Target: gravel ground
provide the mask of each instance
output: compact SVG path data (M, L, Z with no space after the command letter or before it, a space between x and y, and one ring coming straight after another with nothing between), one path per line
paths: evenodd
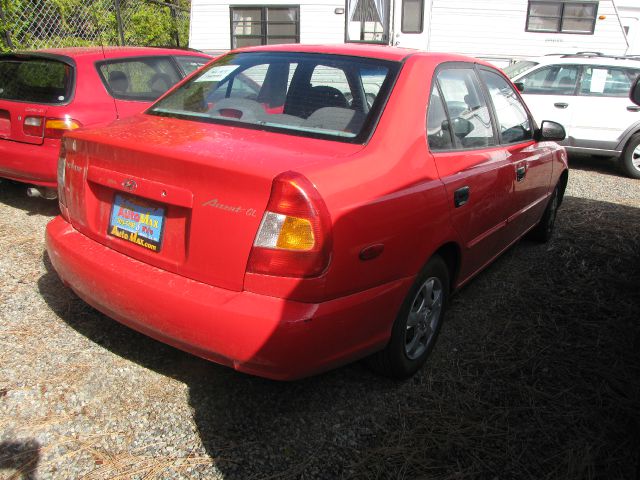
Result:
M439 341L427 367L409 381L398 383L374 376L360 362L298 383L279 383L247 376L199 359L137 334L88 307L61 284L42 250L45 223L57 213L55 203L26 198L23 187L7 182L0 184L0 478L208 478L242 479L261 478L535 478L640 478L640 227L640 182L618 176L609 164L587 158L574 160L568 188L554 239L545 246L522 240L455 297Z

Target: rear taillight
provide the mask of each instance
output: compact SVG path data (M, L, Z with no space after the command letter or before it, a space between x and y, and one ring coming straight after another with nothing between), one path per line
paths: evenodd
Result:
M76 120L72 119L67 116L63 118L47 118L39 116L28 116L24 118L23 129L25 135L58 139L62 138L63 134L81 127L81 123Z
M57 166L57 174L58 196L59 204L61 213L64 218L68 220L67 206L66 201L66 191L65 187L66 175L66 151L65 142L63 141L60 148Z
M44 117L38 116L28 116L24 118L23 127L23 131L25 135L37 137L42 137L44 130Z
M312 183L302 175L294 172L286 172L275 178L273 184L269 201L253 245L248 265L248 272L279 276L302 277L312 277L320 275L328 268L331 258L332 241L331 236L331 220L325 204L320 195Z
M72 119L68 117L62 118L47 118L45 122L44 135L46 138L50 138L57 139L62 138L63 134L81 127L81 125L77 120Z

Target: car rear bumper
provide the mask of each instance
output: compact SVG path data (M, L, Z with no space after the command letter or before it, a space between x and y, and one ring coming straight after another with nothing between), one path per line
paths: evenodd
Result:
M51 188L57 188L57 161L60 148L60 140L54 139L45 139L43 145L36 145L0 139L0 177Z
M280 380L291 380L314 374L360 358L382 348L387 342L395 316L413 279L407 278L351 295L316 304L303 303L242 291L230 291L202 283L162 270L121 254L92 240L80 233L60 216L47 225L46 246L53 266L64 282L89 304L116 320L152 337L186 351L243 372Z

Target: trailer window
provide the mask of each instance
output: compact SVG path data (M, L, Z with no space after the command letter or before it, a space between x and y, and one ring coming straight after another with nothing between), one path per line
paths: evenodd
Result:
M300 21L299 6L291 6L283 7L273 6L255 7L230 7L231 19L231 49L250 46L267 45L289 43L299 43Z
M423 24L424 0L402 0L402 18L401 29L402 33L423 33Z
M572 0L560 1L534 0L530 0L528 5L526 31L533 32L558 33L581 34L593 34L594 32L598 8L598 1L593 1L577 2Z

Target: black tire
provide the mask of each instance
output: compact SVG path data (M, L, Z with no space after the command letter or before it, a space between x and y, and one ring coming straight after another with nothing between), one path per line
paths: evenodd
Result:
M557 185L549 199L548 203L539 223L530 231L529 236L532 240L542 243L546 243L552 238L554 230L558 207L560 202L559 193L559 188Z
M421 271L403 303L393 326L390 339L386 347L369 358L369 365L376 372L395 379L404 379L413 375L420 369L427 359L435 344L442 325L449 297L450 283L450 273L446 263L440 256L434 256ZM417 310L415 304L423 299L425 311ZM409 322L417 324L412 326Z
M630 138L625 147L619 161L620 168L624 174L632 178L640 179L640 133L636 133Z

